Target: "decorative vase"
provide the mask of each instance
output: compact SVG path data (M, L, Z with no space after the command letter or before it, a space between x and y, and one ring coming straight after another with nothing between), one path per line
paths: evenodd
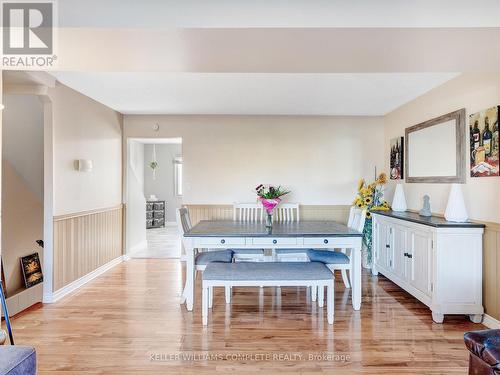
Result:
M448 201L444 216L447 221L456 222L466 222L468 219L468 215L464 199L462 190L461 185L457 184L452 184Z
M405 212L407 209L407 205L405 196L402 184L397 184L396 187L392 204L392 210L398 212Z
M372 267L372 262L370 254L370 249L364 244L363 244L361 252L361 259L362 267L365 269L371 269Z
M266 213L266 220L265 224L266 228L272 228L273 224L273 212L269 213Z

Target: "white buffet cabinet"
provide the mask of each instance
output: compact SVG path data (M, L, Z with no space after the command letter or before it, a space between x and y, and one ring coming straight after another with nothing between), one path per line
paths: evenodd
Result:
M481 323L483 311L482 298L482 241L484 225L473 223L452 223L437 217L426 218L410 212L389 212L374 213L373 218L373 235L374 265L372 269L373 274L382 274L426 305L431 309L433 321L442 324L445 314L467 314L474 323Z

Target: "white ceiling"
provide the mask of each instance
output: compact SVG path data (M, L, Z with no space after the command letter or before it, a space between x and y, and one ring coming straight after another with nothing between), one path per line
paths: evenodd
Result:
M370 116L383 115L452 78L457 77L457 73L433 73L321 74L294 74L268 73L256 74L234 73L102 73L80 72L56 72L55 77L64 84L124 114L226 114L249 115L365 115Z
M362 0L183 0L61 0L58 3L59 25L63 27L145 27L166 28L177 27L204 28L297 27L480 27L500 27L500 2L495 0Z

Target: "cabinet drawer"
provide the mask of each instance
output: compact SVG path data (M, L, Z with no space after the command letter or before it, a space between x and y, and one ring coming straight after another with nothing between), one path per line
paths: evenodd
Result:
M204 238L200 241L202 245L230 245L228 246L237 245L244 245L245 243L245 239L243 238L221 237L215 237L211 238Z
M164 208L164 203L162 202L158 202L160 203L154 203L154 210L163 210Z
M295 238L286 238L280 237L274 238L270 237L272 238L256 238L252 239L252 244L266 246L266 245L270 246L277 245L296 245L297 243L297 239Z
M153 212L146 212L146 219L153 219Z
M331 238L323 237L307 237L305 238L304 239L304 245L327 245L333 242Z
M164 217L164 212L162 211L154 211L154 218L159 219L165 218Z

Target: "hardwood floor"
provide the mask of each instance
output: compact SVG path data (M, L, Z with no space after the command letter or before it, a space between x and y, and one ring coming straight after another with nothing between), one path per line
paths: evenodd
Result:
M347 293L337 276L335 304L335 325L329 326L326 321L326 311L308 302L305 288L282 288L282 297L277 296L274 288L235 288L232 306L225 307L223 290L216 290L213 310L206 329L201 324L200 296L198 292L195 310L190 314L179 304L182 268L178 259L134 259L119 265L58 303L37 308L14 318L13 323L17 344L35 345L37 351L40 374L109 374L250 373L353 374L467 374L467 353L463 343L463 332L485 327L470 322L463 316L447 317L442 325L433 323L429 311L425 306L383 277L374 277L364 273L362 311L353 311ZM185 355L184 359L176 358L174 354Z

